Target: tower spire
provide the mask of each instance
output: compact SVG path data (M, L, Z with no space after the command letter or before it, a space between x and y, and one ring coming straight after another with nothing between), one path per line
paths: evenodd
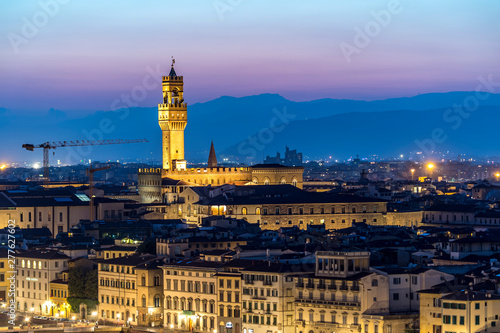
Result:
M176 73L174 69L175 60L172 55L172 60L171 69L169 75L171 77L177 77Z
M213 142L212 140L208 161L208 166L209 168L213 168L217 167L217 160L215 151Z

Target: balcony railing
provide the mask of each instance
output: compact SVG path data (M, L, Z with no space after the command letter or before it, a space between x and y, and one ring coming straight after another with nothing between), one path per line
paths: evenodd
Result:
M360 307L360 303L359 302L335 301L326 300L308 299L297 299L296 297L295 301L298 302L312 304L317 304L334 305L338 306L355 307Z
M263 286L264 285L272 286L272 281L264 280L263 282Z

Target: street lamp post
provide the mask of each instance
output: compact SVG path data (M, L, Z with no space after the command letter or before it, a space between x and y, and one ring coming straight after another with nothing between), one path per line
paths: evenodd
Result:
M429 178L432 178L432 172L434 168L434 164L430 163L426 165L428 166L427 167L429 171Z
M411 171L412 182L414 179L414 177L415 169L413 168L409 171Z

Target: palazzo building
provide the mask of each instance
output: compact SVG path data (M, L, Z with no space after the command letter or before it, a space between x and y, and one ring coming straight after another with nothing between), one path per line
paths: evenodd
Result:
M162 168L139 168L138 181L139 194L143 203L162 202L168 202L168 193L179 191L188 186L219 185L228 184L245 185L249 184L256 185L266 185L289 184L302 188L303 174L303 167L288 167L278 164L261 164L252 166L236 167L226 167L218 166L213 141L211 146L207 168L187 168L187 163L184 156L184 133L187 123L187 104L184 100L183 93L183 76L178 76L175 71L173 62L170 73L162 78L162 100L158 107L158 119L162 134Z

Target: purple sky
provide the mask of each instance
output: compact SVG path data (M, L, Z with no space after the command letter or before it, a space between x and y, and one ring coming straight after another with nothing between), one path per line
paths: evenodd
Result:
M322 98L377 99L415 95L421 93L476 89L479 75L500 78L498 62L500 47L498 41L500 2L491 0L478 3L470 1L413 1L407 0L395 1L264 1L256 0L164 1L72 1L64 0L12 1L0 2L1 35L0 48L0 106L20 112L37 112L53 108L69 111L74 115L97 110L108 110L121 95L140 91L149 68L160 68L163 73L168 73L171 55L175 57L177 73L185 77L185 99L190 104L212 100L223 95L244 96L262 93L278 93L291 100L300 101ZM372 36L368 45L362 45L347 61L341 47L347 45L355 47L356 31L370 29ZM160 89L151 82L145 97L137 101L139 106L154 106L160 101ZM374 13L386 12L391 8L395 8L386 25L376 24ZM46 4L53 15L45 15L41 4ZM27 32L27 26L38 22L39 28ZM54 6L58 1L67 3Z

